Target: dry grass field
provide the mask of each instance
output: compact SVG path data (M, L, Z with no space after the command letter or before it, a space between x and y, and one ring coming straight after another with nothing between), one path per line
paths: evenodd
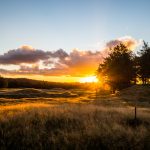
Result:
M109 149L111 150L116 149L120 150L121 149L150 150L150 86L134 86L123 90L113 95L107 95L102 92L97 93L92 90L72 89L68 90L60 89L53 89L49 90L43 89L1 89L0 92L0 148L2 150L12 149L19 150L27 150L25 149L33 150L50 149L54 150L77 149L75 150L86 149ZM137 105L137 120L134 120L134 106Z

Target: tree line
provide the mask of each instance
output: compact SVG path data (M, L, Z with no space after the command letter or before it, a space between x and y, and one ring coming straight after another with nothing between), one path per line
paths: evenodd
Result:
M112 92L131 86L132 84L136 84L140 82L143 84L149 84L150 82L150 46L144 41L143 40L143 45L141 49L136 53L135 53L129 49L123 44L118 45L112 49L110 49L110 53L109 54L99 66L97 70L97 75L100 80L105 84L109 85L112 90Z
M85 83L77 83L79 82L71 83L65 83L55 82L43 81L30 79L24 78L5 78L1 76L0 77L0 88L29 88L46 89L58 88L69 89L88 89L92 87L92 89L94 85L89 83L83 84Z

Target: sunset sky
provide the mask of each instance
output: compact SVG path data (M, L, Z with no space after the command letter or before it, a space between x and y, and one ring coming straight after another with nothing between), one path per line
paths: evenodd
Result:
M0 0L0 74L7 77L23 77L43 80L63 82L72 82L81 81L82 78L94 75L99 63L107 56L108 49L122 42L129 48L133 50L139 47L143 39L148 42L150 42L150 21L149 17L150 11L149 7L150 5L150 0Z

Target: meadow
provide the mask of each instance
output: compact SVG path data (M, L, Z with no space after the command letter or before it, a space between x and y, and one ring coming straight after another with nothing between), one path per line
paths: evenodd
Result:
M23 150L29 149L33 150L50 149L65 149L74 149L78 150L83 149L119 149L149 150L150 148L150 86L145 86L137 85L123 90L115 94L104 93L103 91L96 92L95 90L81 89L64 89L60 88L48 89L43 89L23 88L17 89L13 88L0 90L0 149L4 150L8 149ZM134 106L137 105L137 120L134 119Z

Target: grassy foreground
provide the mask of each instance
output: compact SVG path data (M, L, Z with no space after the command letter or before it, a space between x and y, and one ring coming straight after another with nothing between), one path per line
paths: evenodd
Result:
M78 149L76 150L85 149L93 150L98 149L102 149L106 150L109 149L114 150L112 149L124 150L129 149L142 150L150 150L150 110L145 108L138 108L138 119L136 123L134 121L134 111L133 107L126 107L122 108L98 106L91 104L70 104L53 107L42 107L19 109L4 109L0 111L0 140L1 150L11 149L20 150L32 150L51 149L53 150Z

